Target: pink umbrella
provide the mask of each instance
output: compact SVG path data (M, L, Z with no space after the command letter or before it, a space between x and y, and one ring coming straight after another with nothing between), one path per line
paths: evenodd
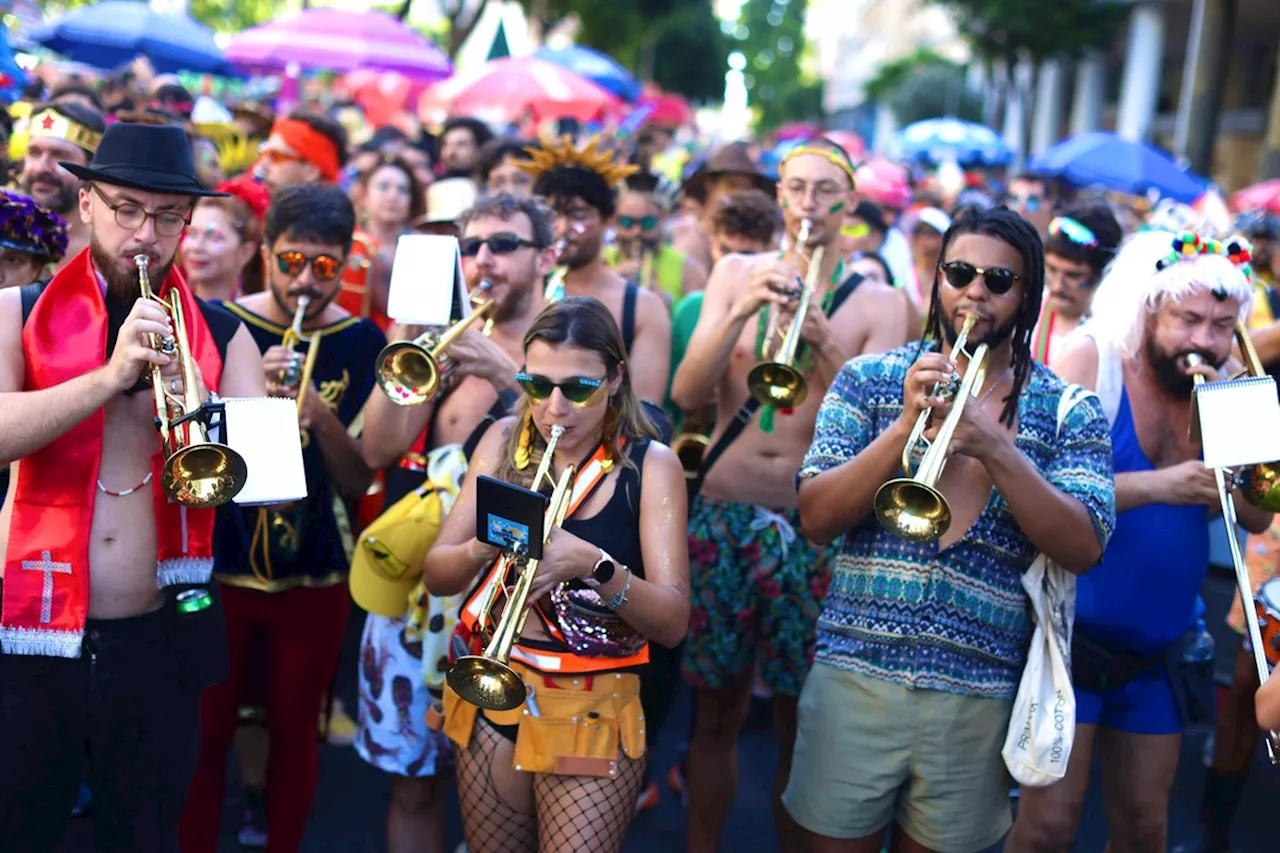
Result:
M278 73L294 62L303 69L348 72L358 69L395 71L414 81L433 82L448 77L453 69L448 57L438 47L392 16L377 11L353 12L332 8L319 8L281 17L233 36L224 54L230 63L258 73Z
M839 130L825 131L822 135L839 145L856 164L864 158L866 154L865 142L856 134L849 131Z
M877 157L862 165L857 171L857 186L859 192L876 203L896 209L904 209L911 203L912 195L908 173L906 169L882 157Z
M1232 205L1238 211L1265 209L1280 215L1280 179L1257 184L1239 191L1232 196Z
M653 91L643 95L637 106L653 105L654 110L647 120L648 124L665 127L679 127L694 123L694 113L687 100L678 94L663 93L659 91Z
M572 118L582 122L600 120L621 107L619 99L602 88L556 64L532 57L500 59L487 63L471 73L459 75L437 84L426 91L419 104L420 115L427 124L438 123L450 115L471 115L499 125L517 122L531 115L535 121L564 118Z

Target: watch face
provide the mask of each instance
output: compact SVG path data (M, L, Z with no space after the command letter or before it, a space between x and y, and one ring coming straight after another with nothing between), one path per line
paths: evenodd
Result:
M595 568L593 572L593 577L597 582L602 584L610 581L614 575L615 569L615 564L611 561L606 559L600 561Z

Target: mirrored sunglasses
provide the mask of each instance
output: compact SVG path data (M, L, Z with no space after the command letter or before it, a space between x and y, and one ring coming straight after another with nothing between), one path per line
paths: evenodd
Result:
M314 276L318 281L329 281L337 277L341 272L344 261L332 255L322 254L311 257L300 252L291 250L276 253L275 258L279 272L292 277L300 276L309 264Z
M571 403L577 406L585 405L599 390L603 385L603 380L584 377L574 377L563 382L554 382L548 377L521 372L516 374L516 379L531 400L538 402L548 399L556 388L559 388L564 397Z
M641 217L636 217L620 215L617 218L617 223L620 228L629 229L638 227L642 230L649 231L658 227L658 216L654 215L649 215Z

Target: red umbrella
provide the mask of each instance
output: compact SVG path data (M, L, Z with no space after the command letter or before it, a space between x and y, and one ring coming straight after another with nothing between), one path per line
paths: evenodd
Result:
M666 127L679 127L693 123L694 119L693 110L685 98L679 95L660 92L643 96L637 103L638 107L649 105L653 105L654 111L646 121L650 124Z
M908 173L906 169L884 158L878 157L862 165L857 171L857 186L860 193L876 203L896 209L904 209L911 203L912 195Z
M601 119L618 106L618 98L597 85L555 64L532 57L500 59L487 63L471 73L456 76L433 86L425 92L419 104L420 115L427 124L438 124L450 115L470 115L497 125L517 122L531 114L535 120L573 118L583 122Z
M1251 210L1263 209L1280 214L1280 179L1257 184L1239 191L1232 196L1232 205L1236 210L1241 212Z

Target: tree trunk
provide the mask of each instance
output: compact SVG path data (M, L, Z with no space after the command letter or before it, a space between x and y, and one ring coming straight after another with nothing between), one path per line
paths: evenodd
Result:
M655 74L657 33L651 28L644 37L641 43L638 66L639 77L640 81L653 81Z
M459 2L459 11L454 15L450 17L450 28L448 40L448 52L451 60L455 59L461 47L474 30L486 10L489 0L480 0L479 4L474 13L463 23L462 18L462 7L466 2Z
M402 22L406 20L411 10L413 4L413 0L404 0L394 14L395 17Z

